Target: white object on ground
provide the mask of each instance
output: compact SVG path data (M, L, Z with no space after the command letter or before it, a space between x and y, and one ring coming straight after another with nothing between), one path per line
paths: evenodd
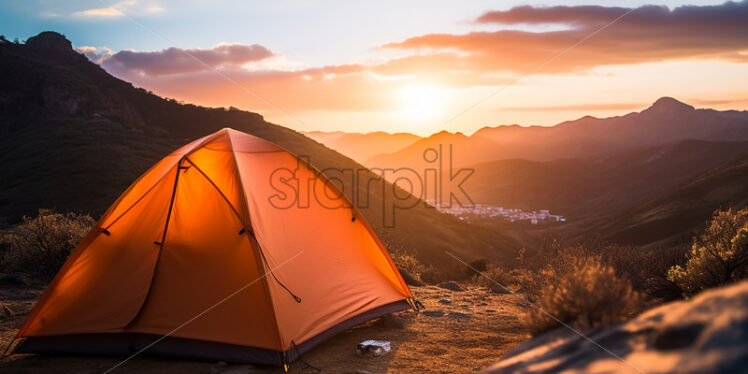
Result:
M364 355L370 353L374 356L381 356L387 354L391 349L391 345L389 341L367 340L358 344L356 351L358 355Z

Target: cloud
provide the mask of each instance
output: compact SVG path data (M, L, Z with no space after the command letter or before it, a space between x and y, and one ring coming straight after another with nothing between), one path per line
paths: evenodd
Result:
M123 50L101 60L102 66L109 70L134 72L142 75L153 76L180 74L209 70L222 67L234 67L270 58L276 55L266 47L256 44L251 45L235 44L220 44L208 49L184 49L173 47L159 51L141 51Z
M82 46L76 48L79 52L83 54L87 57L93 62L99 64L106 58L110 57L114 53L111 49L104 47Z
M584 70L601 65L629 64L684 59L718 59L747 63L748 37L748 0L738 3L731 2L714 6L683 6L671 9L661 6L642 6L579 45L544 68L544 72L568 72ZM461 35L447 34L429 34L410 38L400 42L386 44L381 48L409 50L428 56L445 51L460 52L461 65L480 71L507 71L524 72L544 63L560 52L583 39L629 10L625 8L594 6L569 6L543 7L521 6L505 11L486 12L476 20L480 23L517 25L566 24L568 29L543 32L504 30L489 32L475 32Z
M74 12L69 16L76 18L110 18L121 17L125 15L135 15L156 14L164 11L163 7L155 3L144 3L134 0L127 0L110 5L112 6L97 8L92 8ZM103 3L108 4L108 2Z

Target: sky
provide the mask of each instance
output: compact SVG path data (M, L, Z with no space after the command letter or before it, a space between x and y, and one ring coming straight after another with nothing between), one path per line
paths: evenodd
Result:
M168 98L209 106L234 107L261 113L268 120L300 131L407 132L425 135L444 130L469 134L482 127L511 124L547 126L588 115L607 117L644 109L661 96L671 96L697 107L748 110L748 2L712 1L542 1L321 1L230 1L102 0L55 2L47 0L9 0L0 7L0 34L22 40L46 30L62 32L79 51L114 75Z

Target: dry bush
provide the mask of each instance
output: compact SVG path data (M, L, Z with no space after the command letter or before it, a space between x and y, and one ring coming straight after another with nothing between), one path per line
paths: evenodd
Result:
M423 272L427 268L414 256L406 253L398 252L390 253L391 258L396 265L398 269L404 270L413 275L417 276Z
M432 266L430 266L420 273L420 277L423 282L430 284L435 284L456 279L454 273L447 272L439 269Z
M602 264L600 256L581 255L573 252L584 252L583 248L572 248L569 254L559 256L558 260L540 272L539 276L542 283L537 294L530 293L529 297L541 310L531 307L524 316L524 323L531 333L539 333L560 325L557 320L583 328L619 322L630 318L644 306L644 298L633 289L629 280L617 275L612 266Z
M494 288L498 282L501 286L507 286L516 284L514 277L512 276L510 272L503 268L498 266L488 266L488 268L480 272L484 275L477 274L473 276L472 281L473 285L480 287Z
M682 288L685 294L691 295L706 289L745 279L748 275L748 207L736 212L731 209L723 211L716 211L710 224L701 235L695 237L691 251L686 255L687 261L684 266L677 265L672 267L668 272L668 279Z
M71 213L63 214L44 209L40 209L37 217L23 217L23 222L13 229L0 235L0 246L5 248L3 255L3 263L7 270L35 273L45 277L52 277L65 262L67 258L89 231L95 222L90 216Z

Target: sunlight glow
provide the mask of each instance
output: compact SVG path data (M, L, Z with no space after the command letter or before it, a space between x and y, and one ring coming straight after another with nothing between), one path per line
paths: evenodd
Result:
M420 84L410 84L399 90L398 97L400 104L400 113L403 118L409 121L421 123L435 120L444 114L444 108L447 101L447 90L441 87L429 84Z

